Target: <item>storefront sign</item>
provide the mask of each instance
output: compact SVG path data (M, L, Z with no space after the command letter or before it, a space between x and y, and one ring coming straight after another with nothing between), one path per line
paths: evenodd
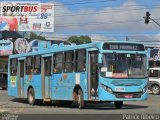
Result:
M11 55L13 52L13 42L9 40L0 40L0 56L4 56Z

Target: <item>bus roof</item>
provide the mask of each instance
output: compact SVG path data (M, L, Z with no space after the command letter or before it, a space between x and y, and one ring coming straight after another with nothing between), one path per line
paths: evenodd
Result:
M78 45L65 45L62 47L56 47L55 49L51 48L52 49L46 49L42 51L33 52L18 54L10 55L9 58L16 58L30 56L34 55L49 54L53 52L61 52L65 51L74 50L88 48L97 48L101 47L104 43L124 43L137 44L141 44L136 42L122 41L105 41L107 42L103 41L105 42L95 42L89 43Z

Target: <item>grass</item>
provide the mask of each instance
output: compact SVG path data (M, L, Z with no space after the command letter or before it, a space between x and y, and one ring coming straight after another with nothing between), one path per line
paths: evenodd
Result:
M4 112L0 112L0 116L5 116L9 114L11 114L7 111L2 111Z

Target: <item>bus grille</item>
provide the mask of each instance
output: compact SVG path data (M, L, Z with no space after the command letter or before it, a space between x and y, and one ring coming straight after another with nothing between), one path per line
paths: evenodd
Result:
M143 84L143 82L139 80L130 81L128 80L113 80L111 84L112 84L116 86L141 86L139 85Z
M142 94L141 92L131 93L124 93L114 92L114 94L116 97L117 98L125 98L129 99L125 96L130 96L130 98L140 98Z

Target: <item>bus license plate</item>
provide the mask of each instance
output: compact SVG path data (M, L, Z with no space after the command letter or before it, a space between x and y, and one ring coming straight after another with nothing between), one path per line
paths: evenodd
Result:
M133 96L132 94L131 94L125 94L124 97L129 99L134 97Z
M115 91L122 92L126 91L125 90L125 88L123 87L117 87L116 86Z

